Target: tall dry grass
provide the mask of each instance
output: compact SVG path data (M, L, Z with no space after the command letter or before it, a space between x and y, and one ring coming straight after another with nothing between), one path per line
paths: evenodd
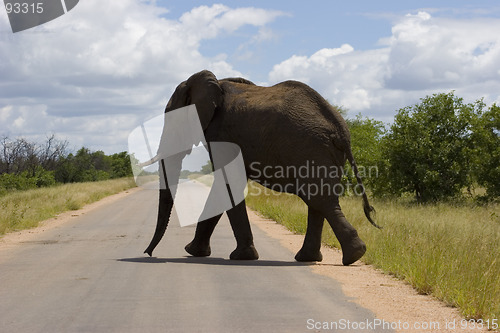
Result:
M14 191L0 197L0 235L12 231L25 229L36 227L39 222L52 217L64 211L79 209L85 205L99 200L108 196L136 186L132 178L117 179L95 182L67 184L24 191Z
M434 205L416 205L404 200L370 200L377 210L376 221L385 228L380 231L369 224L364 215L360 197L341 198L342 209L348 220L355 226L363 240L367 243L368 251L362 260L375 266L408 282L420 293L432 295L459 309L467 319L500 319L500 215L500 205L476 206L471 203L456 205L442 203ZM260 187L252 185L247 200L248 205L264 215L281 223L294 232L306 233L307 207L298 197L264 190ZM339 247L337 240L326 222L322 239L327 245Z

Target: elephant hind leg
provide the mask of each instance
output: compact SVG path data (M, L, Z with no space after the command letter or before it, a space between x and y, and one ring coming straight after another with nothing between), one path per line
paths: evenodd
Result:
M222 215L223 214L218 215L200 222L197 225L194 239L190 243L185 246L185 250L193 256L197 257L201 257L210 256L211 252L210 243L210 239L213 232L216 226Z
M349 265L360 259L366 253L366 245L360 238L356 230L347 220L339 207L331 209L327 215L327 219L341 245L343 256L342 261L343 265Z
M309 207L308 212L307 229L303 245L302 247L296 255L295 260L302 262L322 261L323 258L320 250L321 244L321 239L323 224L325 218L323 214L319 211L313 208Z
M356 230L347 220L342 212L337 198L333 205L330 203L323 203L320 210L325 216L337 238L341 246L343 255L342 261L343 265L349 265L360 259L366 253L366 245L360 238Z

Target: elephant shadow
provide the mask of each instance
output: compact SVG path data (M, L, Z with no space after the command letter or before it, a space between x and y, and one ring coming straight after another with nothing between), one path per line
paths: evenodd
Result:
M186 257L174 258L142 257L116 259L116 261L122 262L152 264L171 263L194 264L208 265L229 266L248 266L271 267L284 267L307 266L313 266L318 264L314 262L281 261L277 260L233 260L217 257L204 257L184 256Z

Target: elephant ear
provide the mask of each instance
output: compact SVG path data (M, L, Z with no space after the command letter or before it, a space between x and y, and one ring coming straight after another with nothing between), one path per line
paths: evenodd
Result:
M187 105L195 104L197 109L202 128L205 130L208 126L215 113L215 109L222 104L222 90L216 77L212 72L205 70L191 76L186 83L189 89Z

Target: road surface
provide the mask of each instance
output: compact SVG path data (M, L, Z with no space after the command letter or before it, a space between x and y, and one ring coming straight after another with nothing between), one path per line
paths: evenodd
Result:
M208 258L191 258L183 249L194 235L194 226L181 228L174 215L164 238L153 254L157 257L150 258L142 254L149 243L156 223L157 191L144 189L132 193L119 200L72 219L63 225L41 233L20 245L3 249L0 255L0 332L275 332L303 332L332 331L353 332L376 321L372 313L353 302L342 293L339 283L327 277L315 274L308 265L295 262L292 253L257 228L253 228L256 246L260 255L259 261L231 261L227 258L236 245L227 218L221 220L212 238L212 256Z

